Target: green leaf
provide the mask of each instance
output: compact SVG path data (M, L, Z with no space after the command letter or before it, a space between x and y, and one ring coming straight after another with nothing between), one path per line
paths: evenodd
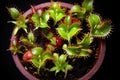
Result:
M81 49L79 56L82 57L89 57L90 55L90 54L87 49L85 50L86 49Z
M33 14L31 18L33 22L34 22L38 24L40 23L40 16L37 14Z
M24 44L28 44L29 40L28 42L28 39L24 38L21 40Z
M40 47L36 47L32 49L32 54L36 56L38 56L42 54L43 49Z
M63 48L67 53L69 55L78 55L80 53L81 49L79 47L73 46L69 47L65 44L64 43Z
M49 9L50 16L55 20L56 20L56 15L54 14L56 14L54 9Z
M55 17L56 22L60 21L65 15L65 14L64 10L59 10L56 15L56 19Z
M66 52L68 55L75 57L86 57L90 55L89 53L93 52L92 51L88 49L83 49L79 47L75 46L70 46L70 47L65 44L64 43L63 48Z
M50 9L49 12L50 12L50 16L53 18L55 22L57 22L62 19L65 15L65 14L64 10L62 10Z
M8 10L10 14L13 19L17 20L18 17L20 13L19 12L17 8L8 8Z
M43 22L47 22L49 19L50 18L49 13L45 12L42 14L42 18Z
M66 61L67 57L67 55L63 54L61 55L60 55L59 59L60 63L64 63Z
M73 15L77 15L77 18L82 19L84 18L84 13L85 15L86 9L85 8L80 6L81 5L74 5L71 9L70 11L73 13L76 13Z
M18 45L16 40L15 38L12 42L12 43L9 48L9 50L13 52L14 56L16 53L22 53L22 51L20 49L20 45Z
M87 33L80 43L80 46L81 44L83 48L89 48L89 46L93 40L93 38L88 34Z
M64 44L62 48L65 50L66 48L67 50L67 44Z
M52 59L52 54L51 56L50 52L43 52L41 56L41 59L39 60L40 62L39 64L40 66L44 66L46 62L46 60L51 59Z
M42 61L44 64L47 59L52 59L53 57L50 52L44 52L42 56L41 62Z
M15 27L15 28L13 32L14 35L16 35L19 30L19 27Z
M28 38L32 43L34 40L34 35L32 31L28 33Z
M73 23L70 27L68 31L68 37L72 38L72 37L78 33L81 29L79 24L75 23Z
M61 37L69 41L71 37L72 38L76 33L77 35L77 31L78 33L81 29L79 24L78 23L74 23L70 26L71 25L60 24L57 29L58 32Z
M51 8L58 9L60 9L60 4L57 2L53 2Z
M90 26L95 28L101 21L100 17L99 16L99 15L94 14L90 14L89 18L88 16L88 21L90 25Z
M82 4L82 8L83 6L86 10L86 12L91 12L93 7L93 0L84 0Z
M32 58L31 60L34 66L37 66L35 67L39 68L39 64L40 64L37 58Z
M41 18L40 21L39 27L42 28L47 28L48 26L47 22L43 22L43 20Z
M49 51L54 51L55 49L55 47L53 45L49 44L48 43L47 48L46 50Z
M68 55L78 55L79 54L81 49L78 47L67 47L69 48L65 49Z
M66 25L70 25L71 23L71 15L70 17L69 15L65 17L64 21Z
M25 23L21 23L20 21L20 25L18 22L18 25L15 27L19 27L17 28L19 29L16 33L22 28L27 34L27 25Z
M92 36L99 37L105 37L110 33L111 29L111 24L107 21L105 22L103 22L96 27L98 28L92 29L91 35L92 33Z
M63 54L59 56L58 53L54 53L53 55L54 57L53 62L55 65L49 70L51 71L55 71L55 75L56 74L61 71L64 72L68 71L68 70L72 69L72 66L67 63L69 62L66 62L67 56L68 55Z
M58 60L59 56L57 53L54 53L53 55L55 60Z
M59 21L65 16L65 10L57 7L58 8L50 7L48 11L50 13L50 17L52 17L54 21L54 25Z
M22 28L27 34L27 27L26 23L28 22L28 19L24 19L26 18L22 15L20 15L17 21L16 26L17 27L20 29Z
M36 29L39 27L41 28L45 28L48 27L47 21L49 20L49 14L45 12L44 12L40 18L39 14L34 14L31 19L32 19L33 23L34 21L37 28Z
M86 12L85 8L81 8L81 11L77 13L77 17L80 19L83 19L85 16L85 12Z
M80 12L81 8L79 5L74 5L71 9L70 11L73 12Z
M54 38L53 37L53 33L49 31L49 30L45 28L46 29L42 29L42 32L43 36L47 38L48 39Z
M24 19L26 18L22 15L20 15L17 19L16 21L8 21L14 23L16 25L13 33L15 36L19 30L19 29L23 29L27 34L27 27L26 23L28 22L28 19Z
M15 55L18 53L24 53L17 48L18 47L12 46L8 49L13 52L14 56Z
M18 18L17 23L18 24L24 27L23 25L27 25L25 23L29 22L28 21L28 19L24 19L26 18L22 15L21 14Z
M55 76L59 71L60 73L60 69L56 66L53 67L49 70L51 71L55 71Z
M17 44L17 40L15 39L12 40L12 45L16 46Z
M71 65L67 65L66 68L67 71L72 69L73 67Z
M59 57L58 53L54 53L53 56L54 58L53 63L56 65L54 66L59 66L60 65L59 61Z
M58 32L61 37L67 40L68 39L67 32L68 32L67 28L65 24L60 24L58 28L57 29Z
M39 47L34 48L34 52L32 48L32 53L34 53L36 55L37 54L37 56L35 56L32 58L32 63L38 68L38 71L37 72L39 73L41 67L42 68L45 65L47 59L52 59L52 55L50 54L50 52L42 52L42 48ZM34 53L35 52L35 53Z
M53 38L53 33L51 32L50 31L47 35L48 40L49 39Z
M52 44L56 45L56 39L57 38L53 37L50 39L51 43Z
M51 68L50 71L56 71L57 69L57 67L55 66Z
M17 21L8 21L8 23L12 23L16 25L17 23Z

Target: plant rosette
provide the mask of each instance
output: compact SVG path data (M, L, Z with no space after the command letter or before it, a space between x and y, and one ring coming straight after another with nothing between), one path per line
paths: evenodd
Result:
M13 21L8 21L16 25L15 26L11 39L9 51L10 50L11 52L16 65L23 75L30 80L40 80L38 79L47 80L77 80L75 79L82 80L87 80L91 78L96 72L99 68L104 58L105 52L105 44L104 40L109 34L111 30L111 25L110 20L102 20L100 16L100 15L97 14L93 12L93 0L84 0L81 5L79 5L75 4L75 5L63 2L53 2L55 1L43 3L35 6L31 6L31 8L23 14L16 8L15 7L7 8L10 14L13 19Z

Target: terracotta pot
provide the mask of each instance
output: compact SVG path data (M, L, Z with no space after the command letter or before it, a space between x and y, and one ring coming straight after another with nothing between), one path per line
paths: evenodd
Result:
M101 39L99 41L99 50L97 51L99 51L98 55L99 53L97 61L96 60L95 64L88 73L87 73L82 77L81 77L77 80L88 80L89 79L97 72L101 65L103 61L105 53L106 48L105 41ZM31 74L26 70L25 69L23 65L21 63L18 57L18 55L12 55L14 61L16 65L19 70L24 76L30 80L40 80L38 79ZM34 5L35 9L39 9L41 6L42 8L50 6L51 3L49 2L45 2L47 3L43 3L35 6ZM71 8L73 5L68 3L62 2L60 2L62 6L67 8ZM32 9L30 9L28 10L24 13L25 18L26 17L30 14L32 14ZM12 40L15 36L12 35L11 40Z

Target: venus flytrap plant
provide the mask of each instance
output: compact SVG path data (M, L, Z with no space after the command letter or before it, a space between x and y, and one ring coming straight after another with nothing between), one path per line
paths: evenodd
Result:
M56 38L54 36L53 32L47 29L43 29L41 32L43 36L43 37L47 38L50 42L51 43L49 44L56 45Z
M84 0L82 3L82 7L85 8L86 13L88 13L92 12L93 8L93 0Z
M26 38L21 37L20 39L20 43L21 42L26 46L30 47L34 47L36 45L35 40L35 39L34 35L32 31L30 31L27 36Z
M71 8L70 13L73 13L71 14L76 15L79 19L83 19L85 16L85 12L86 12L85 8L84 8L79 5L75 5Z
M80 5L76 4L74 5L70 8L63 7L60 2L51 2L50 6L48 8L48 6L44 8L38 9L32 6L31 7L32 12L28 17L24 17L24 15L19 12L17 8L8 8L8 10L11 16L14 20L15 21L9 21L15 24L15 28L13 32L13 34L15 38L12 38L10 47L9 49L13 54L18 55L22 53L22 60L25 64L30 65L27 69L27 70L31 69L35 71L34 72L30 71L34 76L39 77L37 76L42 77L43 74L45 76L43 77L49 76L49 74L53 75L55 77L59 77L61 76L57 73L63 72L65 73L64 78L68 79L72 74L72 73L72 69L74 73L78 67L80 68L84 66L82 65L88 66L86 61L91 60L91 59L95 61L96 60L95 55L99 55L96 50L98 49L98 45L97 38L104 38L109 35L109 34L111 30L111 24L110 20L102 20L102 18L98 15L94 13L93 12L93 0L84 0L82 4ZM91 67L95 62L90 61L92 65L88 65ZM89 69L88 69L83 73L87 73ZM71 73L67 73L69 70ZM76 68L76 64L78 64L77 66ZM49 72L48 74L45 72ZM22 32L24 33L19 33Z
M71 16L67 16L67 18L66 16L64 21L65 23L60 24L57 29L57 30L59 34L63 39L68 40L69 44L70 45L71 45L71 41L70 41L73 36L75 35L81 30L80 25L81 24L79 24L75 22L76 23L71 23Z
M37 72L39 73L41 68L44 67L45 64L48 59L50 59L48 60L52 59L52 57L51 53L47 51L43 51L43 48L39 47L36 47L32 49L32 55L33 53L32 62L35 67L37 67Z
M61 71L64 72L65 72L65 74L64 78L66 78L67 74L67 71L72 69L73 67L69 64L68 63L67 61L66 63L67 57L67 55L65 54L63 54L59 56L58 53L54 53L53 56L54 57L53 62L55 65L49 70L51 71L55 71L55 75L56 74Z
M93 37L91 36L89 35L91 34L85 34L84 39L83 37L82 41L77 40L77 44L80 46L83 46L81 47L85 49L86 48L91 48L89 47L90 45L93 41Z
M17 10L19 9L13 8L7 8L12 18L12 19L17 20L18 16L19 18L20 12Z
M15 37L10 41L12 41L9 49L12 53L13 52L14 55L18 53L22 53L22 51L20 51L20 47L22 46L19 45L19 41L18 43L16 37Z
M78 16L76 17L82 20L85 19L86 16L90 14L88 13L91 13L93 9L93 0L84 0L82 4L83 5L75 5L71 8L70 13L73 13L71 14Z
M90 45L93 39L87 34L86 34L84 38L83 37L82 41L77 40L77 45L70 46L66 44L63 45L63 48L70 57L89 57L91 52L93 51L90 49Z
M49 15L47 12L43 12L45 13L42 13L42 15L40 15L37 13L33 14L32 18L31 18L34 23L36 28L34 29L38 29L40 27L41 28L45 28L49 27L47 23L49 19L50 16Z
M14 20L17 20L15 21L8 21L15 24L16 26L13 33L15 36L19 30L22 29L27 33L27 27L26 23L28 22L28 19L24 19L26 18L16 9L18 8L8 8L8 10L11 16Z
M89 24L91 28L90 32L91 30L91 35L95 37L104 37L108 35L110 33L111 29L111 25L110 22L111 24L110 20L101 21L101 19L99 15L94 14L90 14L88 18L88 20Z
M29 21L25 19L24 16L20 15L17 19L17 21L9 21L15 24L16 25L16 29L15 27L13 34L14 33L15 36L19 30L22 29L27 33L27 27L26 23Z
M52 2L50 7L49 7L48 11L50 15L54 21L54 27L57 23L57 22L61 20L65 15L65 10L61 8L61 5L57 2Z

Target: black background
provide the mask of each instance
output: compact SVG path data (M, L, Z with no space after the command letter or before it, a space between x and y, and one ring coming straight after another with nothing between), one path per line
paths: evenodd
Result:
M117 3L120 3L115 1L117 0L94 0L94 12L99 13L103 19L111 19L112 23L112 34L107 38L106 39L106 52L105 57L103 63L100 68L97 72L90 80L120 80L119 75L118 77L119 71L118 73L120 67L118 67L119 63L120 63L118 59L119 59L120 49L119 50L120 46L119 44L120 38L119 40L120 34L120 25L119 21L120 17L119 10L120 12L119 6L120 4ZM6 50L10 47L9 46L11 34L13 29L12 24L8 24L7 21L11 20L11 18L7 11L6 7L13 7L13 6L17 7L20 11L24 12L31 7L29 6L31 5L35 5L44 2L51 1L49 0L0 0L0 80L3 78L3 80L8 80L6 79L15 80L27 80L19 71L16 67L14 63L11 55L9 51ZM61 0L61 1L77 4L84 0Z

